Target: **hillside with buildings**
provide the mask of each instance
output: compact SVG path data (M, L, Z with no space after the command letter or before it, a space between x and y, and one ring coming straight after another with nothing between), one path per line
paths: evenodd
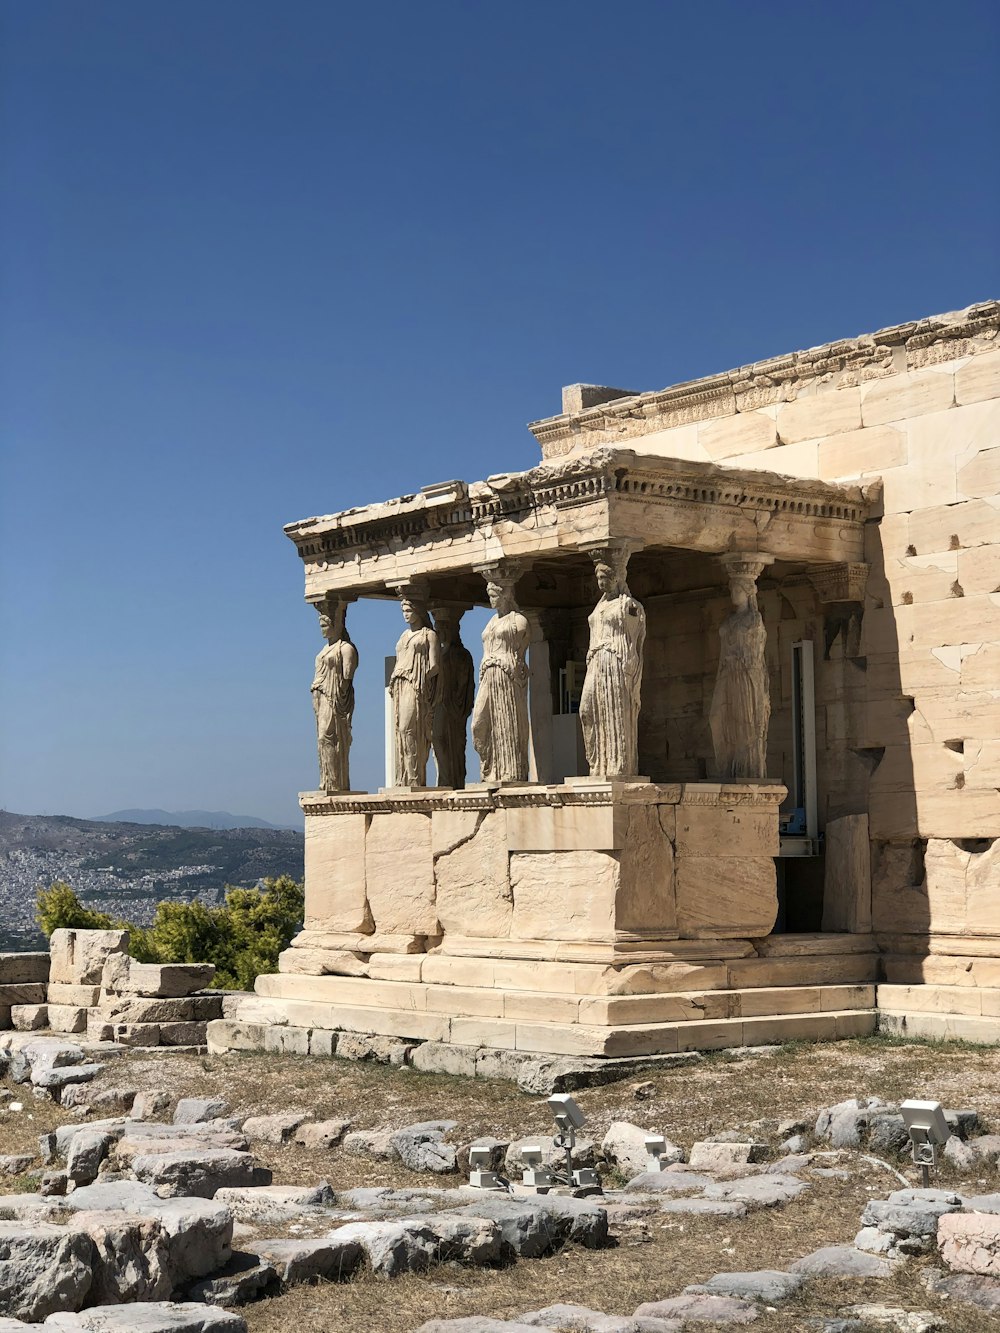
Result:
M206 829L83 820L64 816L33 816L0 811L0 949L35 947L39 939L34 918L37 889L57 879L70 883L87 906L142 923L150 919L159 900L221 902L226 885L253 886L260 878L288 874L300 879L303 872L303 836L298 831L264 828Z

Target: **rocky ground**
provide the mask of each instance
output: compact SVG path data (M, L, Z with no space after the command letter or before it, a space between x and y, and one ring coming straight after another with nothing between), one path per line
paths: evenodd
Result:
M549 1142L554 1127L544 1097L527 1096L513 1084L449 1078L373 1063L254 1054L202 1057L99 1047L61 1055L26 1033L3 1036L10 1049L0 1089L0 1312L38 1320L60 1309L52 1325L67 1330L240 1330L366 1330L486 1333L499 1325L630 1333L752 1325L759 1330L866 1328L1000 1330L1000 1275L962 1274L948 1267L1000 1271L1000 1254L990 1248L1000 1209L1000 1051L873 1040L700 1057L694 1064L575 1094L588 1118L576 1159L600 1168L606 1194L593 1199L460 1193L471 1140L490 1139L493 1164L519 1181L518 1140ZM961 1112L930 1196L901 1192L919 1182L905 1154L895 1103L907 1096L929 1097ZM667 1139L661 1170L648 1173L643 1136L655 1131ZM38 1299L52 1270L62 1273L64 1291ZM33 1260L23 1251L25 1235L37 1236ZM119 1316L114 1302L140 1298Z

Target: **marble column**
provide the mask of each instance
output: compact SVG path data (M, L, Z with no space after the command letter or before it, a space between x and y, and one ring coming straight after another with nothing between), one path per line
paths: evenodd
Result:
M529 769L528 672L526 657L530 636L529 622L516 605L513 588L521 571L515 563L503 561L478 568L486 579L490 603L496 612L483 631L483 653L472 724L473 743L480 758L483 782L527 782Z
M721 556L728 579L733 610L720 626L720 657L709 717L717 775L722 781L740 781L766 778L766 754L770 707L768 671L765 658L766 630L757 605L757 578L774 557L755 553L736 553Z
M346 615L349 599L329 597L316 605L321 633L327 645L317 654L311 691L317 730L317 742L320 776L320 789L327 792L350 790L349 763L355 695L353 682L358 664L358 654L346 628Z
M586 673L580 703L580 718L590 776L605 778L625 778L638 776L638 723L646 625L645 609L631 596L627 582L627 566L632 547L628 542L618 541L590 550L601 598L588 620L589 638Z
M440 645L428 611L426 592L419 584L406 584L395 587L407 627L397 643L395 663L390 678L389 687L393 708L393 725L395 744L395 783L402 787L426 787L426 770L433 739L433 718L439 690Z

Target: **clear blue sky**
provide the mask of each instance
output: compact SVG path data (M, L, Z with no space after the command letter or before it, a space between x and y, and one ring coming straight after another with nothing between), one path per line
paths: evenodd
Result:
M998 12L996 3L589 3L585 0L339 4L272 0L6 0L1 6L0 225L2 229L0 561L1 806L23 812L95 814L126 806L222 808L294 823L297 791L316 784L309 687L319 635L284 522L402 493L435 480L530 466L539 455L524 422L559 411L560 386L584 380L647 389L998 295ZM351 623L361 656L353 764L355 785L378 786L382 767L382 660L402 626L393 606L358 608Z

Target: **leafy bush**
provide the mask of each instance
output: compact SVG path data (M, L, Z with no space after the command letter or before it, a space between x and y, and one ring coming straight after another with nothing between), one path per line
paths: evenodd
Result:
M212 962L217 968L212 985L223 988L252 989L256 975L277 971L278 956L301 926L304 912L303 886L288 875L263 880L263 888L249 889L227 886L224 906L209 907L200 902L182 903L165 901L158 904L151 927L137 926L83 906L70 886L58 881L39 891L37 919L47 938L57 928L94 929L127 929L130 933L129 954L142 962Z

